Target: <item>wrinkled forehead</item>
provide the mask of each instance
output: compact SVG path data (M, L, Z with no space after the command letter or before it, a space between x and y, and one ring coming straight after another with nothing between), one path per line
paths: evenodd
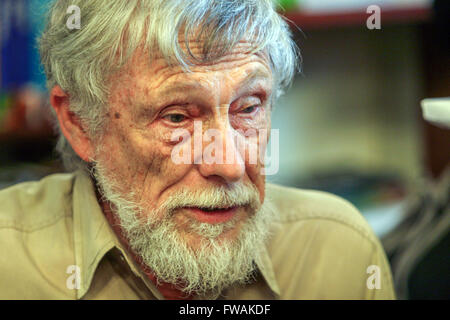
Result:
M225 71L246 63L248 64L253 63L253 67L259 69L261 74L265 74L267 78L272 78L272 71L268 56L266 52L262 50L258 50L258 45L250 39L245 38L239 41L231 48L224 49L219 47L215 48L211 48L205 54L206 39L192 37L187 40L181 32L178 39L178 44L184 54L183 59L177 59L177 57L165 55L160 48L156 47L152 49L141 45L134 53L126 65L119 72L115 74L114 78L126 76L132 78L136 78L145 73L149 76L155 76L163 74L167 77L170 74L182 73L187 76L198 71L206 70L211 71ZM186 61L186 65L182 63Z
M143 52L147 52L150 61L164 59L167 64L171 66L181 66L187 71L193 66L205 66L217 64L226 60L243 58L246 56L256 55L265 61L269 67L269 59L266 50L261 48L261 43L253 37L245 34L235 38L235 41L217 41L214 37L214 31L200 27L187 34L184 28L181 28L174 40L171 47L167 48L158 43L152 48L144 48Z
M222 68L225 72L227 67L232 66L232 62L258 61L267 72L268 76L272 79L273 67L266 47L265 40L261 38L261 33L254 31L258 28L251 27L247 29L235 26L226 32L217 29L217 23L210 26L204 21L200 21L195 26L183 24L179 29L173 29L162 37L164 33L155 38L151 39L152 34L144 34L140 45L123 61L123 56L119 56L122 62L118 66L118 72L113 71L111 81L115 78L125 76L133 78L128 80L133 81L145 71L154 75L162 73L184 73L187 77L196 70L203 68L210 70ZM128 42L125 36L123 44ZM148 73L144 78L149 79Z
M176 95L182 88L186 92L203 87L242 89L244 85L257 82L264 87L264 92L271 97L273 85L272 72L265 52L255 51L255 44L243 39L227 52L221 54L210 60L194 61L187 71L180 63L170 63L161 52L148 53L143 47L136 51L129 63L116 74L112 82L110 102L121 101L126 104L135 105L143 105L167 95L166 91L172 93L168 95ZM182 37L178 42L187 52L188 45L193 56L202 55L204 43L200 40L192 39L187 44ZM219 90L214 93L219 95ZM213 81L217 85L212 85Z
M216 61L224 56L229 55L237 51L244 54L250 54L264 51L261 44L261 39L258 39L255 34L249 34L248 31L241 31L242 35L238 30L232 30L233 34L235 31L237 34L226 36L222 35L216 38L216 30L212 30L201 26L186 34L185 28L181 28L177 37L177 42L181 51L191 60L188 62L197 63L206 63Z

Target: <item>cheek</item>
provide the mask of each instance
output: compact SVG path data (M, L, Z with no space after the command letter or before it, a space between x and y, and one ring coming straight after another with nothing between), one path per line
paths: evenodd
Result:
M257 165L246 165L247 173L252 183L255 185L259 192L260 196L260 202L263 203L265 195L265 176L262 174L263 166L259 164Z
M270 125L270 113L265 109L267 108L262 108L252 116L243 116L238 114L234 114L230 115L230 122L231 126L237 130L258 130L267 129Z
M266 139L264 134L260 131L255 130L256 134L246 137L241 136L240 138L245 144L245 150L241 150L240 152L243 158L245 157L245 162L246 172L250 180L257 188L260 194L260 198L261 204L264 200L265 180L265 176L263 175L264 163L264 159L265 145L264 140ZM245 152L245 155L242 153Z
M172 158L172 153L175 146L170 140L163 139L158 135L140 135L131 139L133 147L131 152L127 156L129 160L135 167L135 176L145 176L144 180L140 179L140 184L138 187L142 194L142 198L146 199L154 204L159 201L160 192L181 179L190 169L192 165L176 164Z
M154 179L159 176L166 174L170 165L171 158L170 157L170 148L169 148L159 141L149 140L141 141L141 139L134 140L132 138L130 142L131 146L124 146L123 150L126 152L125 157L130 164L134 167L134 172L138 175L144 174Z
M143 180L146 176L150 174L154 176L159 174L164 168L164 161L165 157L156 143L152 143L129 131L126 136L121 128L116 127L109 129L103 140L102 147L98 156L99 160L108 167L109 171L117 177L124 184L131 186L137 184L142 186Z
M233 132L236 136L236 146L245 162L249 164L254 166L259 165L264 165L264 160L265 152L267 148L267 144L268 138L270 131L270 120L267 120L265 117L251 120L247 120L259 125L250 126L246 127L242 126ZM240 119L240 120L242 124L242 119Z
M127 175L131 175L138 177L143 174L148 175L153 178L160 176L169 180L180 171L183 171L183 166L176 166L172 158L172 153L177 142L171 141L173 130L161 128L157 122L144 128L137 127L130 122L132 121L123 117L119 120L116 120L109 128L103 157L108 156L111 162L116 164L115 169L122 171L126 171Z

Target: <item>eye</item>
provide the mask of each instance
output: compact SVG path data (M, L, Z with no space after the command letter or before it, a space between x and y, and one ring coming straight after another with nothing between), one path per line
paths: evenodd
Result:
M240 111L241 113L250 114L254 112L258 106L259 105L252 105L254 106L250 106L245 108Z
M163 117L163 118L173 123L180 123L184 121L187 117L185 115L181 114L170 114Z

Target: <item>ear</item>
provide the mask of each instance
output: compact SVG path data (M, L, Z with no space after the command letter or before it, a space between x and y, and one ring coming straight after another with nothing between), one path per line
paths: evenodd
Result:
M86 162L90 162L92 157L94 156L93 151L94 150L91 142L87 134L83 128L80 120L74 113L70 111L70 97L62 90L60 86L56 85L50 90L50 103L56 113L61 130L63 134L79 157Z

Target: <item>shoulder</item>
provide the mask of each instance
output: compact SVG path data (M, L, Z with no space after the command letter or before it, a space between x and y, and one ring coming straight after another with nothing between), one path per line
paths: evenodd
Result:
M72 190L74 175L70 174L58 174L45 177L39 181L22 183L0 191L0 246L2 250L0 257L0 287L6 286L9 290L0 290L0 299L44 299L58 297L69 298L71 293L65 293L66 270L68 265L74 264L72 220Z
M362 236L371 240L375 240L373 232L365 219L356 207L348 201L336 195L326 192L314 190L300 189L273 184L268 184L266 190L267 199L271 204L276 213L275 220L278 224L285 225L302 224L309 222L319 223L331 225L335 227L339 226L350 231L358 233Z
M71 214L71 208L67 205L71 197L74 177L74 174L55 174L46 177L38 181L26 182L15 185L0 191L0 201L2 205L0 208L0 229L14 228L19 231L31 232L51 224L62 217Z
M335 195L325 192L291 188L271 184L267 186L267 198L275 213L271 239L268 244L268 251L277 280L280 286L283 298L292 299L371 299L379 297L390 299L394 297L390 268L380 242L363 216L350 202ZM374 265L379 266L382 273L382 290L369 290L366 284L368 267Z

